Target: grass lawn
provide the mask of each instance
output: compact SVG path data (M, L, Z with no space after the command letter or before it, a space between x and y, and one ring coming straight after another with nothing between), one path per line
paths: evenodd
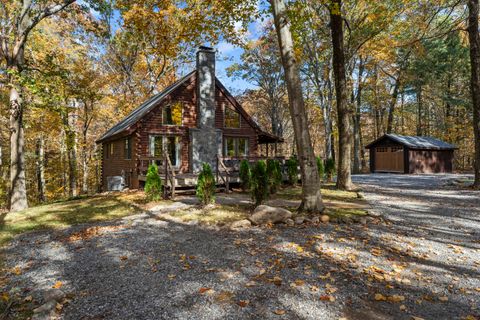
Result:
M367 214L367 203L356 191L347 191L335 190L335 183L327 183L322 185L322 198L326 207L325 213L333 217L351 216L353 215L362 216ZM300 199L302 190L300 186L290 187L281 189L274 197L273 199L277 198L287 200L296 200Z
M29 231L43 229L52 229L66 227L76 224L90 222L109 220L134 214L140 212L143 197L141 193L124 193L120 194L101 195L73 200L59 202L33 207L19 212L9 213L8 212L0 214L0 247L4 245L12 238L18 234Z
M33 230L62 228L81 223L96 222L115 219L138 213L160 203L167 204L172 201L164 201L152 203L146 202L143 192L127 192L93 196L72 200L52 203L30 208L23 211L12 213L0 213L0 247L4 245L17 234ZM249 201L249 194L242 194L235 192L229 195L221 194L216 198L230 198L230 203L222 203L208 209L196 208L171 212L170 216L186 221L196 220L200 223L207 224L226 224L247 218L253 208L244 202ZM356 192L339 191L335 189L333 185L327 184L322 187L322 195L327 208L326 213L333 217L357 215L363 215L367 213L365 209L366 205L364 200L360 198ZM301 186L281 188L278 193L272 196L268 204L283 206L295 212L300 202Z

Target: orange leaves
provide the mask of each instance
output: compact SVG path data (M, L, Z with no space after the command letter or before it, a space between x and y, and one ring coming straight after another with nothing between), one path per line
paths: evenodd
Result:
M63 283L61 281L57 281L52 287L52 288L57 289L58 289L63 286Z
M241 300L237 302L237 306L238 305L243 308L247 306L249 306L247 305L251 302L248 300Z
M320 298L320 300L325 301L334 302L336 300L335 297L334 297L330 295L321 295Z
M208 287L203 287L199 289L199 293L202 294L204 294L212 290L212 288Z

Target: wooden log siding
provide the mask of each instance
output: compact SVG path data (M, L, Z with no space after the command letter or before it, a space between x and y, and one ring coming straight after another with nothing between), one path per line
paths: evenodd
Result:
M170 93L140 120L122 133L117 134L102 142L103 151L102 168L102 182L103 190L107 190L107 181L106 177L111 176L121 175L122 169L131 174L131 188L139 188L139 176L144 174L140 167L140 159L150 156L149 144L151 135L168 136L179 136L181 143L181 164L177 171L179 173L190 173L191 169L189 161L190 147L190 128L197 128L196 83L196 76L192 77ZM240 137L249 139L249 157L258 157L258 129L247 119L248 115L244 111L236 108L241 108L221 84L217 82L216 93L215 127L223 131L223 140L227 137ZM162 109L166 106L180 101L183 105L182 116L182 126L162 125ZM224 128L224 112L225 108L231 108L240 114L240 128ZM126 136L132 137L132 159L128 160L124 159L124 145ZM110 143L114 143L114 154L106 158L107 147Z
M125 175L129 175L131 184L129 188L138 188L138 181L135 156L137 152L137 140L134 134L130 136L123 137L113 141L103 143L102 158L102 184L103 190L107 190L107 181L106 177L111 176L121 176L123 171ZM132 154L131 159L125 159L125 138L132 138ZM107 156L107 152L110 152L110 145L113 145L113 154Z

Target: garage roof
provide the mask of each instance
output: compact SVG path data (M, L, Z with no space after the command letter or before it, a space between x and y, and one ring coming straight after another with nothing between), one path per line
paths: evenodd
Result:
M379 142L385 139L389 139L401 144L407 147L415 149L427 149L446 150L450 150L457 149L456 146L443 141L436 138L431 137L417 136L406 136L395 134L386 134L366 146L366 148L370 148L375 145Z

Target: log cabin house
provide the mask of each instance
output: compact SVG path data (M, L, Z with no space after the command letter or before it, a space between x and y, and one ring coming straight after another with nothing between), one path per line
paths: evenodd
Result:
M419 136L406 136L394 134L385 134L365 147L370 150L370 172L385 172L410 174L425 173L451 173L453 170L453 163L455 146L435 138Z
M196 69L146 101L106 132L97 142L102 145L102 190L116 190L126 187L134 189L143 187L148 164L155 162L159 166L159 170L164 179L178 185L196 184L196 175L201 169L203 163L209 163L219 179L219 171L229 172L226 163L233 165L239 160L245 158L253 160L261 156L260 149L263 145L263 155L269 157L278 155L277 143L282 142L281 138L263 131L215 76L215 50L205 47L199 47L196 58Z

